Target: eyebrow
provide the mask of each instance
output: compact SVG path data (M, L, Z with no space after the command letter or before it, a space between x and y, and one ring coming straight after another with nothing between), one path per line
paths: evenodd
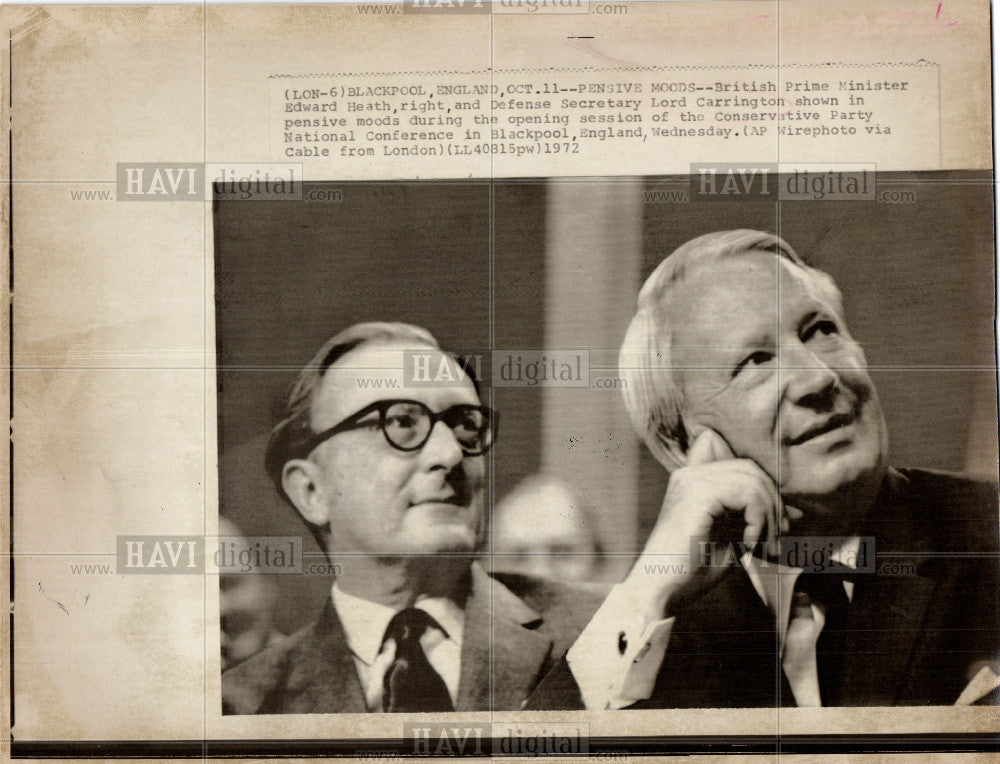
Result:
M774 344L773 333L766 331L751 331L746 334L736 338L734 342L726 348L726 362L719 365L719 371L725 374L727 379L731 377L733 372L745 358L752 349L766 347Z
M742 353L751 348L757 348L763 346L774 345L774 336L773 332L765 331L754 331L737 338L731 349L736 353Z
M807 312L799 321L797 325L797 332L801 333L805 327L821 315L821 311L813 309Z

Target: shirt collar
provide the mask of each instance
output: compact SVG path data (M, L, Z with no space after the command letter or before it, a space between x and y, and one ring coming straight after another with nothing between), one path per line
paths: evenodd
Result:
M447 597L417 598L415 606L427 612L439 625L449 639L461 647L464 628L464 611L451 599Z
M396 612L393 608L349 594L340 589L335 583L332 589L332 599L339 618L343 626L348 645L352 652L367 665L371 665L381 650L383 637L390 621Z
M332 590L332 600L344 630L348 645L352 652L367 665L371 665L382 650L384 636L389 623L398 610L345 592L334 583ZM450 599L445 597L417 598L414 606L427 612L440 626L447 637L461 647L464 623L464 611Z
M751 582L761 599L775 614L782 643L788 623L795 584L799 575L803 572L803 568L786 566L760 559L747 552L741 558L741 562ZM860 536L853 536L831 554L831 560L855 569L861 541ZM854 582L844 581L845 592L849 600L853 599Z
M832 560L855 570L858 563L858 555L860 548L861 540L860 536L852 536L839 548L831 554ZM853 601L854 581L844 580L845 591L849 601Z

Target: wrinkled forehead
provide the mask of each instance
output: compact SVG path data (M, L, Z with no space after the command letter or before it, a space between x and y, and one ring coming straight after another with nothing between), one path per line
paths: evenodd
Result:
M711 315L724 316L727 312L736 320L744 312L765 312L775 316L800 309L807 305L816 305L841 315L840 296L832 280L825 274L770 252L754 251L697 263L666 289L659 306L662 318L671 324L683 324L694 315L704 318Z
M320 429L332 426L355 412L376 401L396 398L420 401L436 412L460 403L479 404L480 400L471 379L452 357L436 348L412 342L379 341L363 344L340 357L325 372L312 399L310 410L313 429Z
M688 348L691 352L720 343L726 344L738 334L766 332L779 324L794 323L811 313L825 312L842 319L842 310L836 286L826 275L769 252L754 251L698 264L672 285L659 307L661 328L669 328L675 349Z

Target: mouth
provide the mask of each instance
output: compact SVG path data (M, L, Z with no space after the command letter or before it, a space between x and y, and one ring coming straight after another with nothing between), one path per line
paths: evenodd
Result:
M410 503L410 507L425 505L449 505L459 507L465 507L468 502L464 500L463 496L458 493L453 493L444 495L427 497Z
M783 439L783 444L787 446L797 446L851 424L857 419L853 411L848 413L835 414L815 424L793 437Z

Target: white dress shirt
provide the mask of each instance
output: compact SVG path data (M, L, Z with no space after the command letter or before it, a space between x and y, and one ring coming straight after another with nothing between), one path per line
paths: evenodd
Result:
M790 567L766 562L747 553L740 560L752 584L764 603L775 613L782 664L798 706L821 707L821 701L815 648L817 639L825 624L825 610L815 602L810 605L811 613L792 614L792 602L796 581L805 569L798 567ZM831 554L831 559L847 567L856 567L861 538L856 536L850 538L838 549ZM849 601L853 598L854 582L844 580L843 584Z
M369 711L381 711L384 675L394 659L396 646L394 638L383 640L387 626L398 610L344 592L334 584L332 590L332 600L341 623L361 681ZM460 658L464 621L464 611L450 599L443 597L418 599L414 606L428 613L441 628L428 628L421 637L420 642L430 664L444 680L453 704L457 703L457 697L460 672Z
M651 621L623 586L615 586L567 654L567 660L587 709L620 709L649 697L663 661L675 617ZM755 589L765 604L775 612L781 653L784 657L795 580L804 570L764 562L747 554L740 559ZM794 682L790 681L798 705L819 705L819 690L815 667L815 639L824 624L822 607L812 604L812 615L816 624L812 638L811 668L807 665L804 674L798 671ZM860 537L852 537L830 556L836 561L851 566L856 566ZM844 581L845 591L849 599L853 596L854 583ZM808 664L808 655L802 659Z

